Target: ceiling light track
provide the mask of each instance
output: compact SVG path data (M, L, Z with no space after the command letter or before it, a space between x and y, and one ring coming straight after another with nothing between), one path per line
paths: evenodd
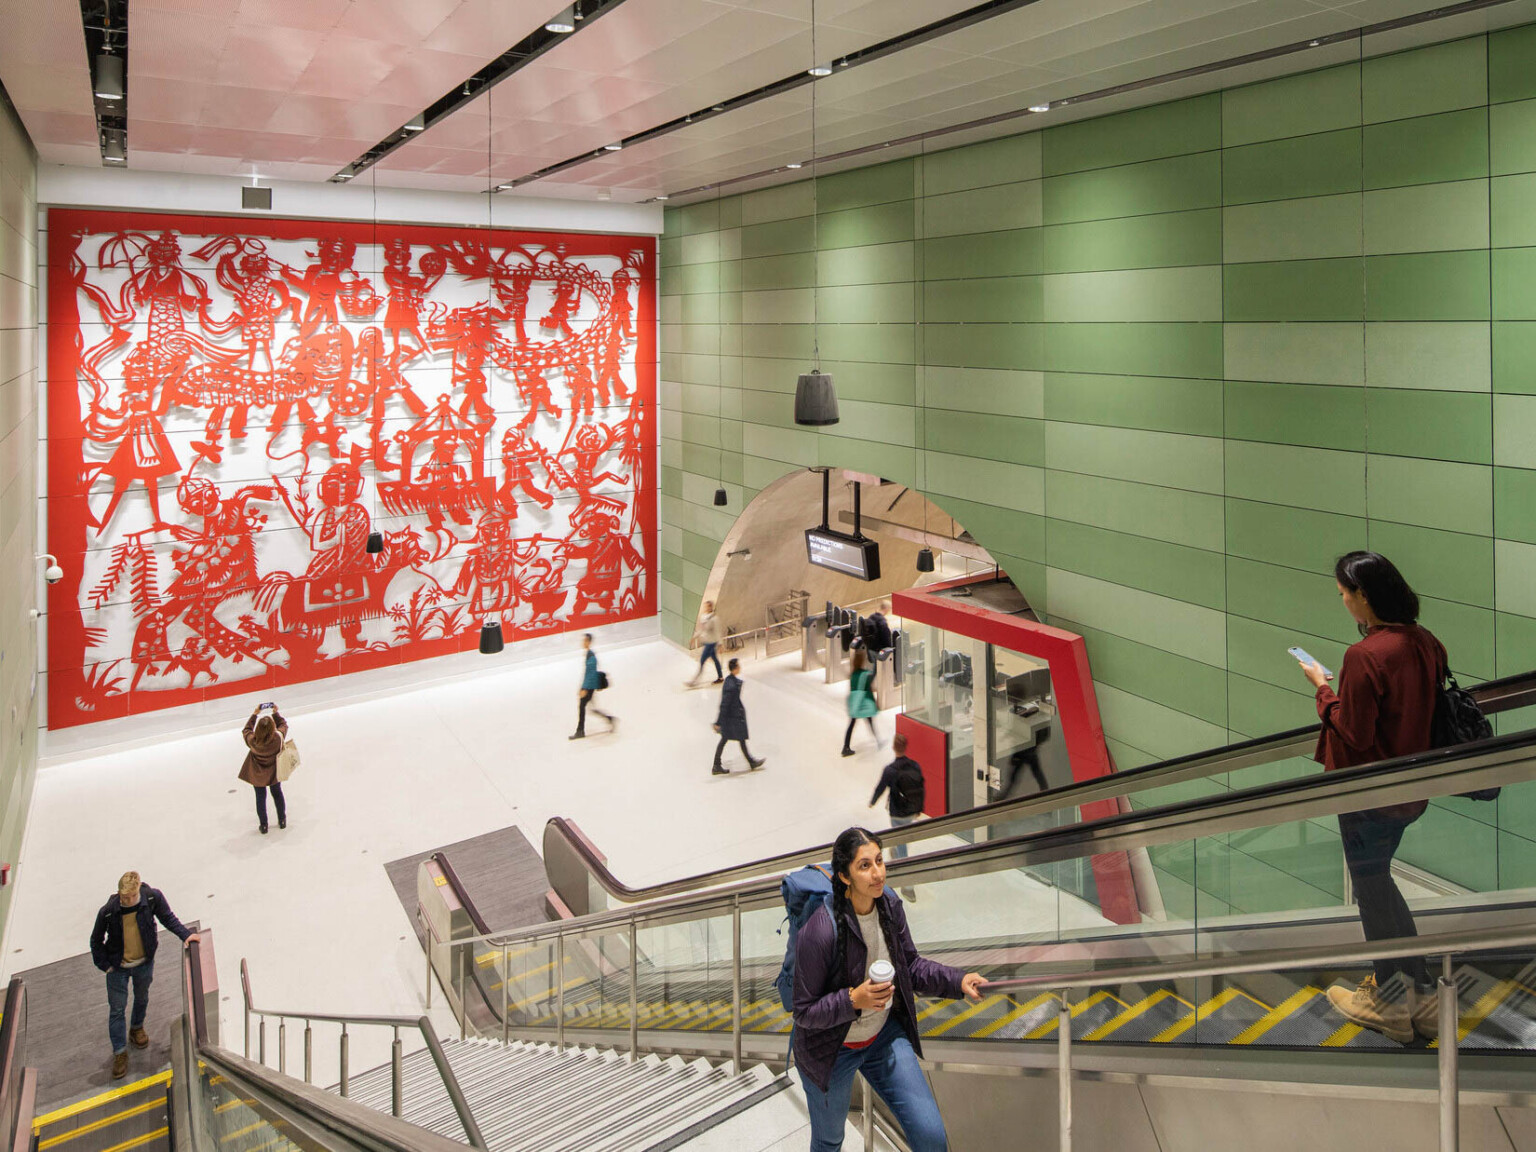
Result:
M1509 4L1516 0L1467 0L1463 2L1302 41L1292 43L1071 96L949 126L821 156L817 162L824 164L877 154L891 148L910 145L1028 117L1061 108L1080 105L1251 64L1352 41ZM787 164L653 197L657 202L717 191L722 188L764 179L802 166L798 163Z
M102 165L112 167L124 167L127 161L128 53L128 0L80 0L80 9Z
M332 176L331 182L346 183L415 137L531 63L557 44L570 40L597 19L620 6L626 0L577 0L553 13L549 20L453 88ZM552 9L557 0L549 0ZM121 5L127 0L113 0Z
M786 77L666 122L619 141L620 147L628 147L656 139L691 125L793 90L828 75L876 60L1034 4L1040 0L988 0L945 19L934 22L824 63L819 63ZM612 146L595 149L497 185L496 191L508 190L578 166L605 154Z

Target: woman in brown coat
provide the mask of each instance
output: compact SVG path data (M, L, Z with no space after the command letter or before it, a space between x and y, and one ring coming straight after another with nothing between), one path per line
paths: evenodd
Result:
M289 727L274 704L270 702L257 706L248 720L242 732L248 751L238 778L254 787L260 833L267 834L268 826L266 797L269 788L274 799L280 828L286 828L286 807L281 785L277 778L276 763Z

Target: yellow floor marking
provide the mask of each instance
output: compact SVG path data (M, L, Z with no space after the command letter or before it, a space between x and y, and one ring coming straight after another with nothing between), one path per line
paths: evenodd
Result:
M164 1106L165 1100L156 1099L151 1101L73 1129L51 1138L39 1141L37 1147L40 1152L67 1142L80 1136L97 1131L124 1120Z
M154 1131L131 1139L102 1150L102 1152L126 1152L130 1149L135 1148L159 1139L168 1135L169 1128L166 1126Z
M554 1001L555 997L555 991L551 989L520 1000L510 1002L507 1006L509 1010L520 1010L529 1005L546 1000ZM585 982L585 977L576 977L565 984L566 991L578 986Z
M1195 1007L1166 989L1159 989L1133 1006L1084 1035L1083 1040L1094 1041L1102 1039L1110 1035L1119 1028L1142 1015L1164 1001L1170 999L1174 1000L1192 1013Z
M1253 1043L1282 1021L1304 1007L1312 1000L1321 994L1320 990L1310 985L1298 990L1259 1020L1250 1025L1228 1043L1234 1045L1245 1045Z
M42 1127L70 1117L153 1086L167 1083L172 1076L169 1069L152 1076L96 1095L63 1107L34 1119L33 1132L38 1133Z
M1123 1009L1130 1007L1106 991L1100 990L1072 1007L1071 1015L1074 1019L1090 1008L1106 1000L1112 1000ZM1053 1013L1049 1019L1025 1035L1027 1039L1037 1039L1048 1035L1059 1026L1059 1013Z
M518 973L510 978L510 982L514 984L555 969L555 963L551 962L538 968ZM489 991L497 991L508 981L503 980L490 985ZM581 978L578 978L574 983L581 983ZM566 986L571 988L571 983Z
M220 1138L220 1143L226 1143L255 1131L269 1127L266 1121L258 1120L243 1127L229 1133Z
M1269 1006L1236 987L1228 987L1203 1004L1193 1013L1175 1022L1152 1038L1153 1043L1165 1043L1176 1039L1201 1020L1207 1019L1236 999L1243 998L1258 1006L1265 1014L1272 1010Z
M1018 1006L997 1020L988 1023L972 1033L972 1038L982 1038L991 1035L1006 1026L1028 1015L1044 1003L1055 998L1049 993L1043 993ZM1013 1003L1018 1004L1010 997L1006 997Z
M1356 1023L1346 1023L1319 1044L1323 1047L1345 1047L1366 1029Z
M950 1006L953 1002L945 999L938 999L918 1011L916 1020L920 1023L930 1016Z
M1002 996L994 995L972 1004L965 1005L963 1009L947 1019L940 1022L935 1026L924 1033L925 1036L936 1036L940 1035L962 1022L991 1007L995 1006Z

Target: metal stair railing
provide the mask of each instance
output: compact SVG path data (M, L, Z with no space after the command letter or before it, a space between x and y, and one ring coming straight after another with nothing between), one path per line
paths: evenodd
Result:
M0 1035L0 1121L0 1147L5 1152L29 1152L36 1099L36 1069L24 1067L28 1017L26 988L20 977L13 977L6 989Z
M1458 1152L1459 1144L1459 1016L1456 985L1452 975L1452 958L1471 952L1536 946L1536 929L1528 926L1516 929L1475 931L1369 941L1363 944L1324 946L1245 953L1240 957L1123 966L1080 973L1057 973L986 982L984 992L1049 992L1058 999L1058 1067L1061 1152L1071 1152L1072 1093L1072 1013L1069 993L1134 982L1167 981L1364 964L1372 960L1439 956L1443 967L1437 982L1440 1151Z
M1321 726L1314 724L1175 758L1052 789L1026 797L968 809L942 817L927 818L881 833L886 846L909 845L994 824L1024 820L1065 809L1125 797L1311 753ZM557 816L547 823L543 836L543 855L547 864L557 861L577 862L605 894L620 903L640 903L698 891L828 860L832 845L821 844L659 884L630 886L619 880L571 822ZM1532 671L1488 681L1470 689L1486 714L1491 716L1536 704L1536 673Z
M427 1016L343 1015L258 1008L252 1002L247 961L242 957L240 968L244 1017L245 1059L250 1058L252 1016L258 1017L258 1064L266 1065L266 1020L269 1016L278 1019L278 1072L286 1074L286 1024L288 1020L302 1020L304 1024L304 1084L312 1084L313 1022L331 1023L341 1025L339 1044L339 1095L345 1099L349 1088L349 1027L372 1026L392 1028L391 1061L392 1077L391 1112L397 1118L403 1114L403 1044L400 1034L402 1028L415 1028L420 1032L471 1146L484 1150L487 1146L430 1020Z

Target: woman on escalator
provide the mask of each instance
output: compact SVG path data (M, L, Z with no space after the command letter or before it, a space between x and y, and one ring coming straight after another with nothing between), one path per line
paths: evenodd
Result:
M855 1073L859 1073L894 1112L913 1152L943 1152L948 1146L943 1120L922 1068L914 995L979 1000L983 977L921 957L914 946L900 897L885 887L885 865L878 836L855 826L844 831L834 843L831 866L832 897L808 917L797 933L795 948L792 1045L808 1104L811 1123L811 1152L836 1152L842 1145Z
M1363 636L1344 653L1336 690L1327 683L1333 676L1316 663L1302 662L1303 675L1313 684L1322 728L1314 757L1329 771L1430 750L1435 699L1448 665L1446 650L1430 632L1417 624L1419 600L1397 568L1380 554L1358 550L1340 557L1334 568L1338 592ZM1427 800L1338 815L1344 854L1367 941L1416 936L1413 915L1391 874L1391 864L1406 829L1426 811ZM1434 988L1422 957L1376 960L1373 972L1354 990L1336 986L1327 993L1335 1009L1351 1021L1406 1044L1417 1033L1430 1040L1438 1034Z

